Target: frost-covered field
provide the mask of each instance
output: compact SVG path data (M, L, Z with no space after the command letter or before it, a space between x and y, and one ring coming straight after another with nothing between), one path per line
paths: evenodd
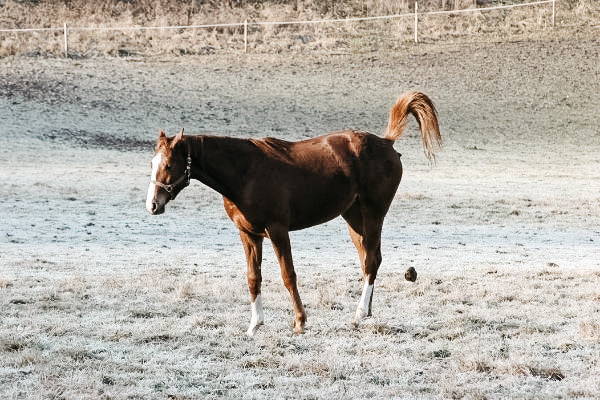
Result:
M496 44L492 47L424 47L403 54L312 58L183 58L168 60L98 59L71 61L25 58L3 60L0 65L0 106L2 142L0 156L0 391L3 398L558 398L600 398L600 91L597 40L555 41ZM362 290L357 257L341 219L291 235L300 292L308 313L305 335L293 336L290 302L267 240L263 268L266 323L252 339L244 335L250 317L243 251L236 232L222 209L220 196L195 182L159 217L148 216L144 208L152 143L159 128L250 137L274 136L296 140L351 126L380 133L395 97L408 89L421 89L436 101L446 145L435 166L428 165L413 127L395 147L402 153L406 172L383 229L383 263L375 286L374 316L357 328L349 324ZM412 265L420 274L415 284L404 281L404 271Z

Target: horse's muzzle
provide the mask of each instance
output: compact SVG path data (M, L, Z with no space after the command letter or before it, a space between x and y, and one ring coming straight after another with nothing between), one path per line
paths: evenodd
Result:
M159 215L164 213L165 211L165 206L164 204L160 204L157 202L152 202L150 207L148 209L149 213L153 215Z
M165 204L169 201L168 194L164 191L159 188L155 185L151 183L148 188L148 192L145 205L148 212L152 215L157 215L161 214L165 212Z

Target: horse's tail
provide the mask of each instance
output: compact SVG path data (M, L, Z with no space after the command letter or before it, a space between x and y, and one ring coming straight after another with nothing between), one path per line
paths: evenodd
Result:
M413 91L409 91L400 96L390 112L385 137L391 140L395 140L403 134L407 123L407 117L410 112L418 121L425 154L430 159L435 156L435 152L441 148L442 143L437 116L437 112L431 99L421 92Z

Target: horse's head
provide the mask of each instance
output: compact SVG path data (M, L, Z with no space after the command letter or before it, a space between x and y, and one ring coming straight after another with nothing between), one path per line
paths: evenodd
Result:
M165 206L170 200L174 199L181 190L189 185L191 170L191 161L190 154L185 142L182 129L175 137L167 137L163 131L160 132L156 143L154 156L151 162L152 173L147 195L146 207L149 212L154 215L162 214L165 210Z

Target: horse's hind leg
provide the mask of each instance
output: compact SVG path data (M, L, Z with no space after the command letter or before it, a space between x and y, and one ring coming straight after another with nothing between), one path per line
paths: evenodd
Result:
M375 216L369 215L368 211L361 207L357 201L350 209L343 214L344 219L348 222L349 233L354 244L358 252L362 268L364 285L359 303L357 307L354 322L356 324L366 317L371 316L372 312L372 303L374 284L376 278L377 272L382 260L381 253L381 232L383 219Z
M248 336L253 336L257 330L264 322L264 316L261 295L261 284L262 278L261 274L262 248L263 237L250 234L240 230L240 235L245 251L247 262L247 277L250 294L252 313L250 325L247 331Z
M298 334L302 333L306 319L306 315L298 292L296 275L293 264L289 234L287 230L279 227L268 227L267 232L273 246L281 268L281 273L284 283L292 298L295 316L294 332Z

